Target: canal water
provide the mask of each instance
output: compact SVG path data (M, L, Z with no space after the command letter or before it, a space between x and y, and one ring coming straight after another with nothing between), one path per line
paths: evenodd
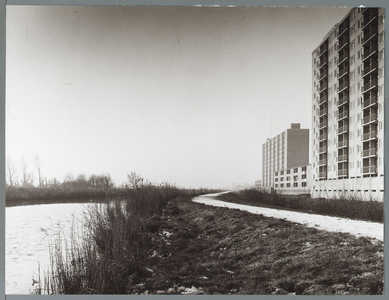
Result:
M6 294L30 294L38 284L33 285L33 280L39 280L39 269L43 288L43 272L49 271L50 262L49 245L50 235L52 239L59 230L66 236L69 236L72 225L79 226L84 219L84 213L87 209L88 205L95 205L97 204L75 203L67 204L51 204L6 207Z

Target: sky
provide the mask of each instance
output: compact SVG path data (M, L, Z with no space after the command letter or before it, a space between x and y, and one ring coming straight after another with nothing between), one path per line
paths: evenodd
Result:
M234 184L254 184L262 175L262 145L267 139L284 131L293 123L300 123L302 128L311 128L311 97L312 75L311 54L331 28L345 16L351 8L274 8L252 7L182 7L22 6L7 6L6 41L6 157L18 170L17 175L21 176L20 165L23 156L28 162L29 170L38 178L32 159L36 153L42 159L42 177L62 181L66 175L109 173L117 185L125 182L127 173L135 172L155 183L166 181L182 187L224 188Z

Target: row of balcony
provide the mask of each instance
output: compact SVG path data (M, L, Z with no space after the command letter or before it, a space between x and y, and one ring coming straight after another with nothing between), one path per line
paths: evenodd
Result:
M369 166L365 166L361 168L362 173L365 174L374 174L377 172L377 168L375 165L371 165ZM346 168L341 169L337 170L337 176L339 177L343 177L348 176L348 169ZM327 176L327 172L319 172L319 179L325 179Z
M373 21L376 20L377 16L377 12L372 11L370 10L371 11L367 11L363 14L362 29L363 29L367 26Z
M346 80L342 83L341 83L337 89L337 91L338 93L343 91L344 89L348 88L349 84L348 80Z
M319 129L323 129L322 128L327 126L328 123L327 120L325 120L319 123Z
M319 93L323 91L324 89L328 88L328 84L327 81L324 81L320 83L319 86Z

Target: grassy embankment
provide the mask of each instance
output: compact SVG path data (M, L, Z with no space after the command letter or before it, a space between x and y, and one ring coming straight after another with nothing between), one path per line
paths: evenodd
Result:
M341 217L359 220L363 220L383 223L384 205L383 201L369 200L363 200L357 197L350 197L344 196L337 199L314 199L304 196L295 197L284 195L272 194L256 189L249 189L220 195L217 199L224 201L248 205L259 206L273 208L279 208L302 212Z
M175 189L152 188L135 192L127 203L107 205L91 211L81 241L74 238L67 242L70 250L65 257L57 239L52 250L53 269L45 284L50 293L73 294L228 294L383 294L383 243L365 238L356 238L348 234L321 231L298 224L241 211L207 206L190 201L191 196Z

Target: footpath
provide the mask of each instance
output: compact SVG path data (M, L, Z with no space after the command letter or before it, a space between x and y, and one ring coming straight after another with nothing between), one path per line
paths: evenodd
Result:
M232 209L237 209L264 216L282 219L301 224L321 230L325 230L327 231L349 233L357 237L368 237L383 241L384 227L382 223L369 222L322 215L303 213L277 209L266 208L247 205L238 204L216 200L214 198L223 193L215 193L213 194L209 194L198 196L193 199L194 202L219 207L224 207Z

